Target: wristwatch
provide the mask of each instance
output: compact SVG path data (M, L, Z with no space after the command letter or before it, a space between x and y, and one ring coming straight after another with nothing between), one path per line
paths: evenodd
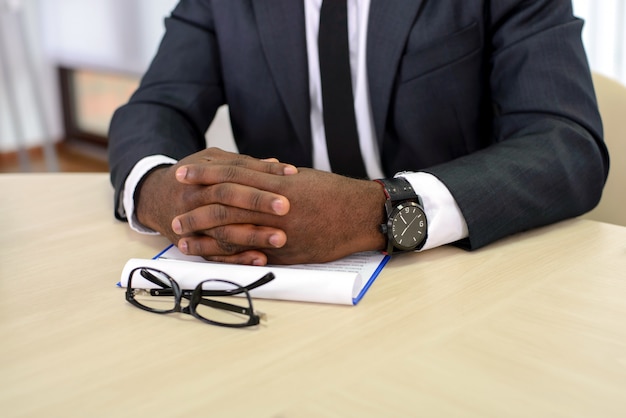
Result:
M387 245L385 253L390 255L395 253L418 250L424 246L427 238L427 220L421 198L416 194L411 185L405 178L391 178L374 180L383 186L386 197L385 207L387 218L386 223L381 224L381 232L387 236Z

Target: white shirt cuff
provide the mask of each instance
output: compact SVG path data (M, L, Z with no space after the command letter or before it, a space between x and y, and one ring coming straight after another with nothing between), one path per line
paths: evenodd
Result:
M122 192L122 201L124 210L131 228L135 231L140 233L156 235L158 232L144 226L138 220L135 211L135 202L134 198L136 189L143 177L150 171L156 167L161 165L176 164L177 161L169 157L162 155L154 155L142 159L133 167L124 184L124 188Z
M468 227L459 207L448 189L441 181L431 174L422 172L400 172L394 177L402 177L409 181L416 192L421 198L423 203L428 223L428 235L426 243L421 250L429 249L455 242L464 238L468 237Z

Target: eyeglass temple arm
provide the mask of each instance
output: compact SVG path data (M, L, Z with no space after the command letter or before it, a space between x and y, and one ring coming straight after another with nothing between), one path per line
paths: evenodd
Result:
M199 303L203 305L212 307L216 309L220 309L242 314L251 315L252 311L250 309L236 305L214 300L200 298ZM158 297L159 296L173 296L173 291L170 287L165 289L149 289L150 295ZM192 296L193 291L185 290L181 295L184 299L190 300ZM242 291L230 293L228 294L231 295L242 293ZM218 295L213 296L225 296L222 294Z
M165 290L169 290L171 291L170 296L173 294L173 290L172 290L170 285L164 282L151 273L146 269L143 267L140 271L141 276L152 283L162 287L164 291Z
M203 290L201 293L202 296L225 296L241 294L241 293L255 289L273 280L275 276L272 272L268 272L267 274L249 285L230 290ZM172 296L174 293L173 289L159 280L149 272L145 273L153 278L153 279L144 276L150 281L163 287L163 289L150 289L150 294L153 296ZM187 293L191 294L192 290L186 290L182 292L184 297Z
M269 272L259 279L245 286L242 286L235 289L227 290L202 290L202 296L221 296L236 295L244 292L245 291L250 291L263 285L275 279L275 275L271 272Z
M247 307L241 306L219 301L208 299L200 299L199 303L203 305L212 307L214 308L228 311L248 315L252 315L253 311Z

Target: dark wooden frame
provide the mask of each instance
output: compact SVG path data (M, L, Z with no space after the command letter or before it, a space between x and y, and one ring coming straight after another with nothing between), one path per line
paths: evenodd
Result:
M65 132L65 139L69 141L78 140L106 147L108 143L108 138L98 133L87 131L81 128L78 119L78 114L76 109L74 80L73 79L74 75L77 70L65 67L59 67L58 72L62 107L64 128Z

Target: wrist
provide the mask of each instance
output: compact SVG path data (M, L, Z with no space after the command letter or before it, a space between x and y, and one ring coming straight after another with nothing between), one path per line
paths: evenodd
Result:
M161 205L156 197L161 195L163 191L163 187L165 183L165 177L172 165L160 165L150 170L142 177L135 190L134 198L136 219L144 226L164 234L165 232L160 222L161 214Z
M386 197L383 188L377 182L367 180L368 185L366 189L367 203L367 213L368 215L364 224L366 227L366 232L364 235L367 239L366 250L373 251L384 251L387 241L385 236L382 232L380 226L386 220L385 207Z

